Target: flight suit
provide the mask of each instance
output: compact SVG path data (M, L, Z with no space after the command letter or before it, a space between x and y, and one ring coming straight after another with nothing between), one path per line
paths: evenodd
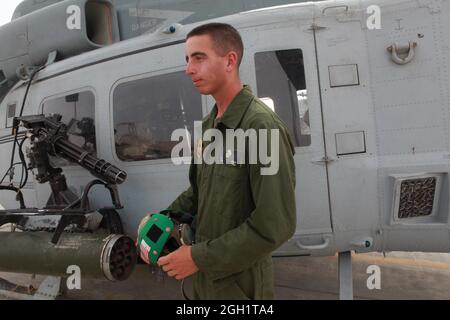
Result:
M259 161L255 164L249 164L248 158L245 164L205 164L191 164L189 172L190 187L171 204L169 209L186 211L196 215L196 226L195 243L192 247L192 257L199 270L194 276L194 299L273 299L273 289L274 285L271 253L294 235L296 226L295 179L294 148L285 126L278 116L253 95L249 87L245 86L234 99L220 119L216 122L217 106L202 122L203 133L208 129L215 128L225 133L225 129L279 129L279 171L274 175L261 175L261 169L266 166ZM201 152L207 145L204 141Z

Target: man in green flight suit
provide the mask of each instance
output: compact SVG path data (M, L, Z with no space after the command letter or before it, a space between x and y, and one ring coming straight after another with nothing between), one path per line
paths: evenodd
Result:
M267 164L260 161L244 164L233 162L206 164L192 162L189 173L190 187L173 202L168 209L185 211L196 215L196 226L195 243L191 246L182 246L177 250L159 259L158 263L168 275L180 280L194 274L194 299L273 299L274 284L271 253L294 235L296 227L296 221L294 148L285 125L272 110L253 95L249 87L242 85L239 75L239 68L243 55L243 44L239 33L230 25L219 23L211 23L194 28L187 36L186 47L187 74L202 95L212 95L216 102L214 109L202 122L202 130L216 129L223 133L230 129L255 130L258 134L258 143L263 136L259 134L261 129L278 132L274 139L271 134L267 142L269 153L278 152L276 173L263 174L262 170L267 169ZM201 156L207 145L204 140L194 151ZM254 146L246 144L245 151ZM231 156L228 149L224 158ZM271 148L273 141L277 148Z

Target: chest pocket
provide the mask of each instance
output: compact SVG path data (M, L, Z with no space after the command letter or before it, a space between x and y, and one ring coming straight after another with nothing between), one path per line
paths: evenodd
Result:
M215 179L217 182L215 186L215 195L216 199L215 203L216 207L216 212L227 220L223 222L223 227L228 230L234 228L242 222L244 218L242 214L242 207L244 199L247 196L246 193L247 170L245 165L237 165L217 164L215 170Z

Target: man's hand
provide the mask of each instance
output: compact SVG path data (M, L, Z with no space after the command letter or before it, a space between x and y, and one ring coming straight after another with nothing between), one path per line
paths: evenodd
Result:
M183 245L180 248L166 256L159 258L157 264L171 277L175 277L177 280L181 280L195 273L199 270L192 258L191 253L191 246L187 246Z

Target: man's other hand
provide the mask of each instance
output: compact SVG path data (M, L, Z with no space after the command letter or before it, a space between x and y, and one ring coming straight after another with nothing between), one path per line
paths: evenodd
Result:
M170 254L160 258L157 263L170 277L175 277L178 281L188 277L193 274L194 274L199 270L192 258L191 251L192 246L187 246L183 245L178 249Z

